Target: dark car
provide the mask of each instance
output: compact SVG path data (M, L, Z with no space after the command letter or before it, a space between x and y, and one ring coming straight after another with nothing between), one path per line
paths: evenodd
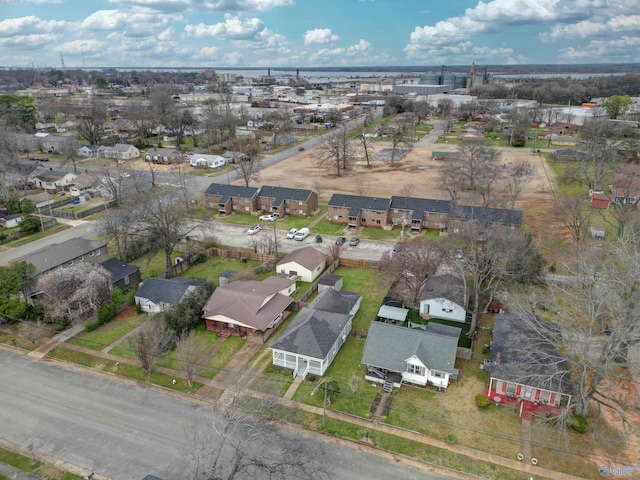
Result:
M305 148L301 146L301 147L298 148L298 151L304 151L305 149Z
M338 237L335 243L339 245L342 244L344 244L346 241L346 237Z
M316 237L315 238L317 243L322 243L323 239L321 235L316 235Z
M352 238L349 243L350 246L356 246L360 243L360 239L358 238Z
M396 242L393 247L393 251L394 253L400 251L401 247L401 243L400 242Z

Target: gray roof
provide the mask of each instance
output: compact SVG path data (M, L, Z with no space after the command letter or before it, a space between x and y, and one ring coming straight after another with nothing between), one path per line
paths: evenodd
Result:
M381 318L390 319L396 321L404 322L405 321L409 311L408 309L386 305L382 305L378 311L377 316Z
M230 198L234 197L237 198L250 199L255 197L258 192L259 188L213 183L206 189L205 194L214 195L221 195L219 202L224 203Z
M571 391L570 373L566 362L549 339L557 338L559 343L561 339L560 331L551 322L547 322L537 317L531 316L525 319L513 314L495 314L494 319L491 370L491 377L570 395Z
M457 205L452 203L450 206L449 217L468 221L473 220L484 225L490 224L513 225L518 226L522 225L523 213L521 210L504 209Z
M384 212L388 211L391 203L391 199L387 198L370 197L354 195L334 194L331 198L328 204L329 207L346 207L350 209L349 214L351 216L356 216L363 210L383 211Z
M325 289L317 295L313 301L309 305L310 308L331 312L338 313L348 314L360 298L360 294L353 292L341 291L337 291L333 289Z
M445 298L466 309L465 300L464 283L462 279L452 274L442 274L444 275L431 276L424 285L420 297L421 300L428 300L434 298Z
M173 305L178 304L182 299L190 287L203 285L204 281L200 279L177 277L168 279L160 278L150 278L146 279L137 291L135 296L149 300L156 304L160 302Z
M413 219L422 219L425 213L448 213L450 208L450 201L409 197L391 196L391 208L410 211Z
M318 284L333 286L337 284L342 278L342 277L343 276L326 273L328 274L324 274L318 281Z
M370 326L363 352L362 363L395 372L406 372L406 360L416 355L427 368L451 374L457 374L455 363L458 339L451 336L426 331L410 329L405 327L374 321Z
M458 343L461 333L461 328L456 327L440 323L432 320L427 323L424 330L425 332L455 338Z
M280 206L284 200L303 201L307 201L312 194L312 190L305 190L271 186L262 186L258 194L259 197L273 198L272 206Z
M47 271L67 263L70 261L106 246L105 242L94 241L79 237L68 240L64 242L50 245L30 254L17 259L16 261L23 261L33 264L36 268L36 274L40 274Z
M118 259L114 257L99 263L111 274L112 283L115 283L124 278L140 270L138 266L127 264Z
M326 255L314 247L308 246L297 249L291 252L278 262L277 266L292 262L296 263L305 268L312 271L320 265L324 265L326 262Z
M297 313L295 318L283 331L270 348L276 349L320 359L325 358L341 332L350 318L348 314L331 312L304 307Z

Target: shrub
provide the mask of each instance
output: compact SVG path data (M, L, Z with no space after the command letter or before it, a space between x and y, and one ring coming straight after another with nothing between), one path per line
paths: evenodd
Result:
M480 393L475 396L475 400L476 404L479 408L485 408L489 406L490 404L490 399L483 394L481 393Z
M139 314L143 313L142 307L140 303L136 304L136 310L137 314Z
M567 422L570 427L574 430L579 433L586 433L588 426L588 422L586 418L578 416L569 416Z

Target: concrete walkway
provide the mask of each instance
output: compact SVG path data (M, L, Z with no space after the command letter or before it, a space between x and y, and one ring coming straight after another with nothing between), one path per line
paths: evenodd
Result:
M84 324L80 324L74 326L71 328L57 334L44 344L37 348L27 354L28 357L36 359L42 359L52 350L57 346L67 341L67 340L84 331Z
M383 392L381 396L380 401L373 416L373 422L377 424L379 424L385 405L391 394L387 392Z
M297 389L302 382L303 380L302 375L298 375L294 380L288 389L283 398L287 400L291 400L291 399L297 390Z
M10 465L0 462L0 475L1 475L10 479L21 480L42 480L42 478L31 473L25 472L14 467Z
M526 419L522 419L521 434L521 452L523 456L523 463L528 464L531 462L532 455L531 434L531 420Z

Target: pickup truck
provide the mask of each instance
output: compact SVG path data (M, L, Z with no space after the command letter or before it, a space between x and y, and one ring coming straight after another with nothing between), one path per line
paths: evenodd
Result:
M307 228L303 228L299 230L298 230L294 237L295 240L300 241L301 241L308 237L309 233L309 229Z

